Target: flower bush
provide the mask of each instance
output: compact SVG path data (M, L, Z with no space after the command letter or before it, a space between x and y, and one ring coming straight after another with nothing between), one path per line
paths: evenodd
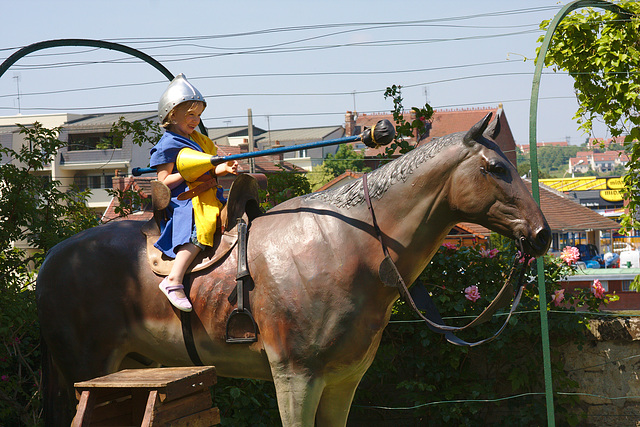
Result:
M579 259L579 251L576 247L567 246L563 250L559 258L547 257L547 262L549 266L545 280L546 283L552 283L559 289L555 289L551 299L556 307L563 307L570 310L582 309L591 312L600 312L601 306L620 299L616 294L606 294L604 288L599 280L595 280L590 289L576 288L569 291L565 296L565 289L559 288L561 282L565 280L567 277L575 274L577 270L575 262ZM556 294L561 295L561 298L555 296Z
M544 389L536 265L535 259L527 271L527 282L519 308L500 337L490 343L471 348L454 346L428 328L400 301L395 305L389 326L385 330L376 358L357 390L350 418L355 425L393 423L400 425L512 425L515 419L518 425L546 425L546 413L544 395L500 400L504 397L529 393L544 394ZM517 253L516 247L508 243L498 250L475 247L460 247L450 244L443 245L421 276L416 287L424 285L447 324L457 326L467 323L489 304L502 286ZM613 297L593 292L568 292L560 285L563 279L575 273L575 250L567 249L563 257L544 256L550 335L555 345L584 341L585 320L590 314L577 312L572 317L561 313L583 307L595 312ZM580 423L578 416L568 411L578 403L576 396L556 395L556 418L561 425L575 425ZM457 335L469 341L475 341L494 335L504 320L504 316L495 316L491 321ZM554 391L572 391L578 385L568 378L557 355L552 352ZM496 399L493 403L472 401Z

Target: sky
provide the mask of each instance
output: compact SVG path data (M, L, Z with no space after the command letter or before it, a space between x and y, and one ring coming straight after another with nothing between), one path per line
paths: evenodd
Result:
M207 127L246 126L248 109L252 111L254 125L266 130L321 126L343 125L345 112L380 113L392 111L393 101L384 97L386 87L401 85L404 108L429 104L436 109L462 109L496 107L501 102L517 144L529 144L529 110L537 40L544 34L539 28L540 21L552 19L565 3L554 0L519 1L495 0L398 1L394 0L256 1L166 0L22 0L3 3L3 24L0 28L0 62L26 45L49 40L72 38L110 41L134 48L152 56L174 74L184 73L208 100L202 119ZM31 53L14 64L0 79L0 116L58 113L81 114L157 110L157 101L169 82L167 78L149 64L121 52L87 47L56 47ZM582 144L588 136L580 131L573 117L577 108L572 79L565 73L545 69L541 82L538 109L538 141ZM608 137L604 126L595 126L594 137Z

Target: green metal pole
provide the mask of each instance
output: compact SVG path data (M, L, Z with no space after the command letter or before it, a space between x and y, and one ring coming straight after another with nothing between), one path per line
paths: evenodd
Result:
M173 80L174 76L170 71L159 62L150 56L136 49L121 44L99 40L85 39L58 39L54 40L50 40L34 43L18 50L0 64L0 77L16 62L23 57L31 53L48 48L66 46L84 46L101 48L118 51L122 52L141 59L151 65L163 74L169 81ZM202 122L199 124L199 128L206 136L207 132Z
M532 194L537 203L540 204L537 156L537 109L541 75L546 55L554 33L561 20L574 9L585 7L597 7L629 17L630 13L618 6L603 0L577 0L564 6L556 15L550 24L544 38L537 57L532 87L532 91L530 103L530 122L529 137L530 151ZM555 427L555 412L553 394L553 388L550 355L549 331L543 258L539 257L537 261L541 331L545 385L545 391L548 426Z

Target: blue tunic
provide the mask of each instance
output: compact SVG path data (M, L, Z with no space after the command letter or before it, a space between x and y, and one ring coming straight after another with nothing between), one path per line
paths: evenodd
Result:
M169 219L161 224L161 234L154 246L171 258L176 257L175 249L179 246L190 242L194 223L193 205L191 199L183 200L177 200L178 195L189 189L187 183L184 181L171 190L171 199L167 211ZM182 149L187 147L202 152L204 151L196 142L172 132L166 131L158 143L151 149L150 166L154 167L163 164L174 163L173 173L179 172L175 165L178 154Z

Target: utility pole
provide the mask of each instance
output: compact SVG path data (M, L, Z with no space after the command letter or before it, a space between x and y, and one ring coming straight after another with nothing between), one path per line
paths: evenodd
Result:
M254 142L253 127L252 114L252 110L250 107L248 110L248 152L254 152ZM249 162L249 172L253 174L255 171L255 159L250 157Z

